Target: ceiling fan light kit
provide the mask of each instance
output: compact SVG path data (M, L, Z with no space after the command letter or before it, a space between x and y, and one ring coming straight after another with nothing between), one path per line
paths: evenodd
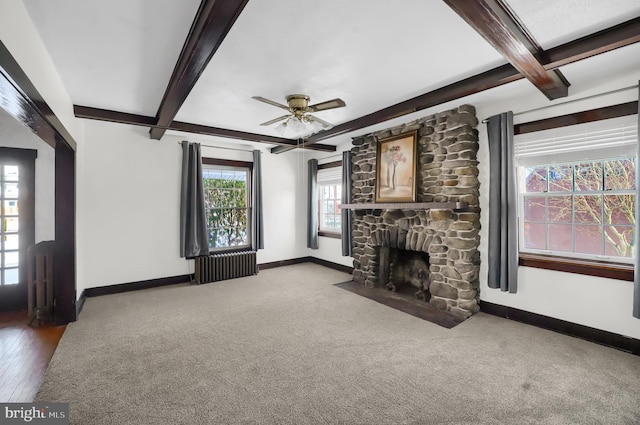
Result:
M287 105L282 104L259 96L254 96L253 99L287 110L289 114L268 121L260 124L264 126L273 124L277 122L284 121L274 128L277 132L285 137L295 138L306 137L321 130L333 127L331 123L318 118L310 114L312 112L317 112L346 106L345 102L338 98L323 102L313 105L309 105L310 97L303 94L291 94L286 97Z

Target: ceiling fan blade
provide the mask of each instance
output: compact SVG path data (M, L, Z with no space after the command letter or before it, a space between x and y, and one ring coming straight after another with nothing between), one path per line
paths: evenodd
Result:
M336 108L342 107L346 106L345 102L341 99L338 98L327 101L308 106L307 110L310 112L316 112Z
M319 122L323 127L333 127L334 125L330 123L315 116L311 115L307 115L311 120Z
M259 101L287 110L289 110L289 107L287 106L271 100L258 96L253 96L252 98Z
M289 118L292 115L288 114L290 115L285 115L268 121L261 124L259 125L266 126L267 126L282 120Z

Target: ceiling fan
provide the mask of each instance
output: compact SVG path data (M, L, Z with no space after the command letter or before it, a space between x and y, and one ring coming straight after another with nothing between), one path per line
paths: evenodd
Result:
M319 118L309 113L313 112L317 112L347 106L343 100L338 98L312 105L309 105L310 97L303 94L293 94L286 97L287 105L282 104L259 96L252 97L253 99L287 110L288 114L265 122L260 125L267 126L280 121L285 121L275 128L283 134L288 128L298 133L311 133L334 126L332 124Z

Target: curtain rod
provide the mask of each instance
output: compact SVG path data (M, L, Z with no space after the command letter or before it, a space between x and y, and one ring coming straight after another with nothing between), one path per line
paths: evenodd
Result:
M227 150L239 151L246 152L253 152L253 150L241 149L237 148L223 147L215 145L211 145L200 143L201 146L215 148ZM183 143L181 142L176 142L180 145Z
M634 89L640 86L636 84L636 85L618 89L585 97L577 99L570 100L563 102L532 109L519 112L513 114L514 117L525 114L550 108L563 105L572 103L603 96L620 92L629 90ZM489 120L485 118L480 122L485 123Z

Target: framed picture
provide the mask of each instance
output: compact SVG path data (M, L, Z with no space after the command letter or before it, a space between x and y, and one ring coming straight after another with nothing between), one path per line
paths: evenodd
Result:
M375 202L416 202L416 195L417 131L399 135L379 140L376 159L376 169Z

